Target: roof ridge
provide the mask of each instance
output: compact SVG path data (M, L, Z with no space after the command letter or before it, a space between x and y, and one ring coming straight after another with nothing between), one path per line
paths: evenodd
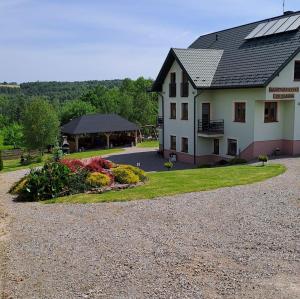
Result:
M215 34L222 32L228 31L230 30L239 28L253 24L259 23L267 21L271 21L277 19L283 18L285 17L289 17L295 15L300 14L300 10L287 15L282 15L269 18L268 18L261 20L240 25L228 28L213 32L201 35L196 39L200 39L198 38L203 37ZM190 47L194 42L189 46Z
M222 49L208 48L170 48L173 50L179 50L194 51L200 50L203 51L223 51Z

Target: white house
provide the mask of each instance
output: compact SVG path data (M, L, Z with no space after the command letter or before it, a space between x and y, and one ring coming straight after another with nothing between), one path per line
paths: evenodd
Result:
M212 163L222 159L237 156L249 160L256 158L260 154L273 154L300 155L300 92L300 12L287 12L281 16L201 36L187 49L171 49L151 90L159 94L159 124L160 147L167 158L170 153L176 153L178 160L197 164Z

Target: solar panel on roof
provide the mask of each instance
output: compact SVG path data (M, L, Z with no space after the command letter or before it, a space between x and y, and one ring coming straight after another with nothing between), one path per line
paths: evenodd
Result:
M254 37L257 37L264 36L266 32L274 26L278 21L279 20L276 20L269 22L263 27L265 28L261 28L263 29L259 31Z
M296 18L296 21L285 31L290 31L298 29L300 26L300 17L299 15L297 20Z
M278 20L276 24L266 32L266 35L271 35L275 33L288 19L288 18L289 17Z
M276 20L271 21L259 24L245 39L251 39L281 33L297 30L300 26L300 14L289 17L287 17Z
M254 38L255 35L261 30L262 30L265 25L267 25L267 23L262 23L258 25L245 39L250 39Z
M289 17L287 21L275 32L275 34L279 33L283 33L284 32L298 19L299 15L294 16L290 17Z

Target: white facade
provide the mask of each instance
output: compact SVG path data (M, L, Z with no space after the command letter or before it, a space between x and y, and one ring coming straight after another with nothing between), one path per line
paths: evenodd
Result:
M228 158L228 139L236 140L237 144L236 154L249 160L254 158L259 154L270 154L278 148L282 154L300 154L300 92L270 92L269 88L300 88L300 81L294 81L294 65L296 60L300 60L299 53L266 88L227 89L209 90L195 90L189 82L189 97L181 97L180 90L182 71L181 67L175 60L164 81L159 104L159 116L164 116L164 124L160 131L160 145L165 151L166 156L172 151L170 141L171 136L176 136L176 152L183 161L195 162L199 164L223 158ZM210 103L210 120L224 120L224 132L220 134L207 134L198 132L198 120L202 119L202 103ZM277 120L273 122L265 122L265 103L269 102L277 102ZM246 104L246 113L245 122L235 122L234 116L235 112L235 102ZM176 97L169 97L170 74L176 72ZM188 103L188 120L181 120L181 103ZM181 141L183 137L188 139L188 153L181 154ZM170 119L170 103L176 103L176 119ZM273 99L273 95L291 94L291 99ZM219 139L219 155L214 155L214 139ZM196 123L194 119L194 108L196 104Z

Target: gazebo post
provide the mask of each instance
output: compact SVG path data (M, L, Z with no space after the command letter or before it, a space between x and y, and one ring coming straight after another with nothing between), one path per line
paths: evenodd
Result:
M138 134L136 129L135 134L135 147L137 145L138 141L138 136L137 138Z
M75 135L75 151L78 152L79 150L79 136L77 135Z
M111 134L110 133L106 133L105 135L107 140L107 149L111 148L110 147L110 136Z

